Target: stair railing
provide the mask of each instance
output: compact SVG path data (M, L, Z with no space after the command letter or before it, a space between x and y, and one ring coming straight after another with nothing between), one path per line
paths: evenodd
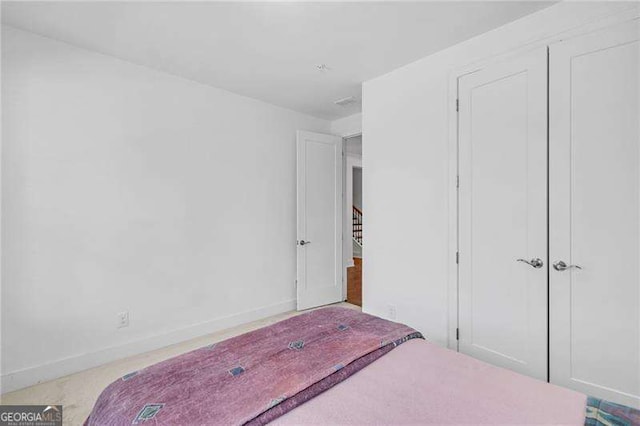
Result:
M362 211L355 206L353 206L352 222L353 236L352 234L353 240L361 246L362 246L363 239L362 218L363 214Z

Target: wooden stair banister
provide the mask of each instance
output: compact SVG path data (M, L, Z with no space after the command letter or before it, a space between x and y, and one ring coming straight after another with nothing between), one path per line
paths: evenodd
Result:
M363 234L362 219L363 215L362 211L355 206L351 206L353 207L352 216L352 237L361 247L363 243Z

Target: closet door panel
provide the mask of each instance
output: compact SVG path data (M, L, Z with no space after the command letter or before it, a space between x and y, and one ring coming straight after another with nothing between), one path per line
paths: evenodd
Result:
M550 381L599 397L638 407L640 403L640 121L639 99L639 22L633 21L613 28L562 42L550 47L550 260L580 267L550 271Z
M547 194L546 190L547 160L547 53L545 48L528 53L508 61L489 66L479 71L461 78L459 84L460 201L459 320L459 350L482 360L545 380L547 376ZM539 258L543 265L534 267L517 259L529 261Z

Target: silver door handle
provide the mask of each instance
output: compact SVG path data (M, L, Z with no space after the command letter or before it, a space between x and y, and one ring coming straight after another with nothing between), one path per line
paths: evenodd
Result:
M564 262L562 261L558 261L553 264L553 268L557 271L564 271L573 268L578 269L582 269L582 267L578 265L568 265Z
M297 243L301 246L307 245L311 243L310 241L301 240Z
M534 258L529 261L528 261L524 259L517 259L518 262L522 262L527 264L535 268L541 268L544 264L542 260L538 258Z

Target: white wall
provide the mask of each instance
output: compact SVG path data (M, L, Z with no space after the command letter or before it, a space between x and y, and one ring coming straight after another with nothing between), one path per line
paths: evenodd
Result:
M250 320L295 308L295 130L300 129L329 133L331 123L10 28L3 28L2 41L3 154L2 164L2 375L5 391ZM130 327L116 329L116 313L130 311Z
M355 155L361 157L362 155L362 135L359 135L345 139L344 138L345 144L345 154Z
M362 133L362 113L358 113L350 116L335 120L331 124L331 134L337 135L345 137L352 136Z
M527 46L542 45L565 31L581 31L618 19L629 19L634 13L614 13L636 7L629 3L573 3L561 3L379 77L364 84L363 135L366 142L363 159L365 169L363 190L366 209L366 260L363 273L363 305L365 311L390 318L390 305L395 306L398 320L414 326L435 342L445 345L454 339L455 321L455 288L448 285L450 278L455 282L455 245L449 243L455 223L454 181L455 150L451 148L450 137L455 131L455 87L450 84L466 65ZM406 230L405 223L411 223L411 230Z

